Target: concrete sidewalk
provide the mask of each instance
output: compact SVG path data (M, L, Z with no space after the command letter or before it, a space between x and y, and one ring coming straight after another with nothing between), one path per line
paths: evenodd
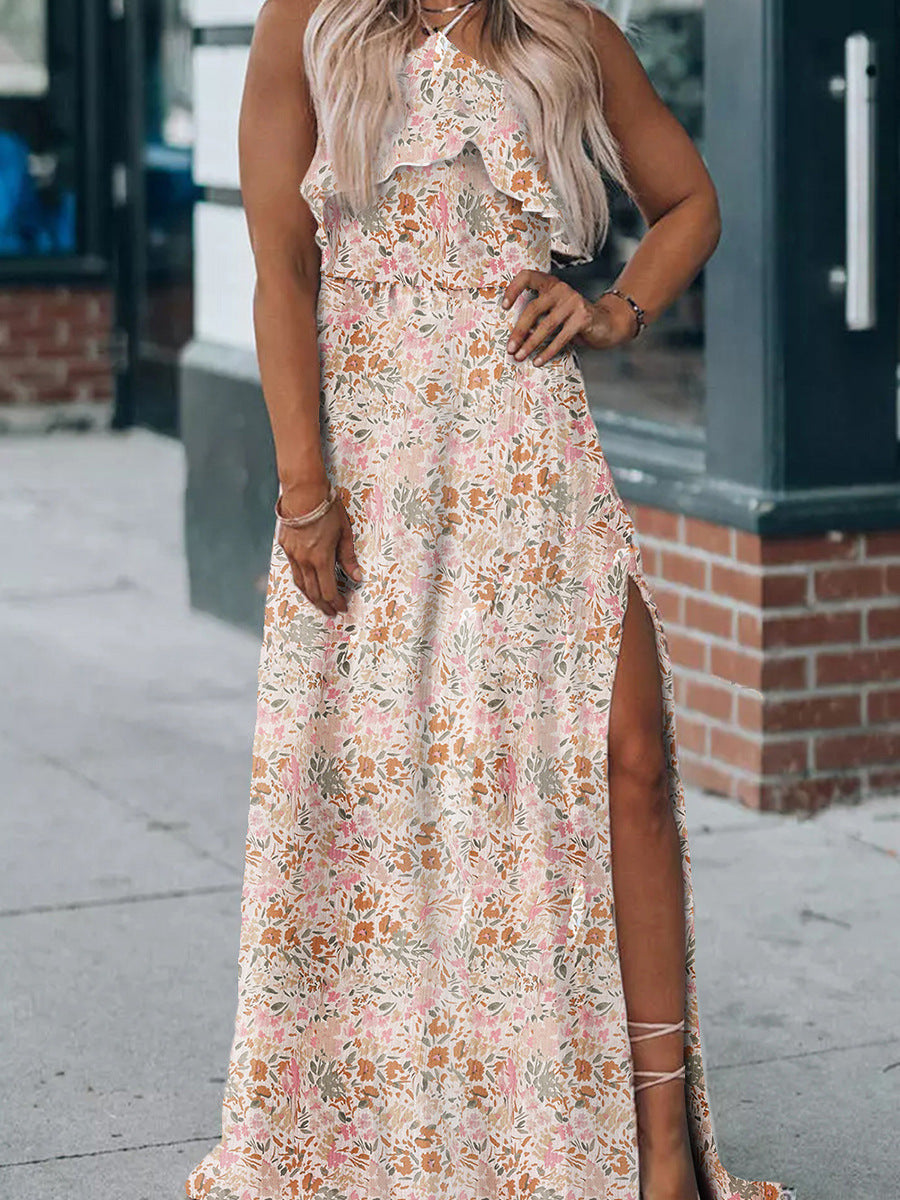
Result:
M0 702L4 858L0 887L3 1048L0 1196L28 1200L175 1200L190 1169L215 1141L236 999L239 905L259 648L256 638L189 610L181 538L182 453L179 443L135 431L0 441L0 648L4 685ZM896 1200L900 1193L896 1132L900 1100L900 861L900 798L830 811L808 819L753 814L725 800L690 792L689 801L704 1049L719 1148L727 1168L745 1177L781 1179L798 1187L798 1200Z

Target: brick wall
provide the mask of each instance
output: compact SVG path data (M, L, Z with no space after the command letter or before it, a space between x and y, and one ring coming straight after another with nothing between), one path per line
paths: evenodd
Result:
M109 348L113 296L107 287L66 285L7 286L0 291L0 432L71 427L92 427L108 425L113 402L113 379Z
M833 802L852 802L900 787L900 531L838 532L806 537L762 537L643 505L628 505L638 532L644 563L667 629L675 677L679 754L686 781L760 809L813 811Z

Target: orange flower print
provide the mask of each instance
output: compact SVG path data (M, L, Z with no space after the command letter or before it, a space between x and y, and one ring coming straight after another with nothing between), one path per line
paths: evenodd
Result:
M266 585L241 911L238 994L220 1141L197 1165L186 1184L187 1200L623 1200L640 1195L636 1105L613 904L606 734L630 580L638 587L652 621L660 664L668 789L685 871L685 1091L704 1200L793 1200L787 1185L737 1178L721 1163L711 1122L700 1035L684 790L678 766L672 660L628 510L619 496L593 421L576 354L560 354L544 369L506 354L507 336L531 297L526 289L507 311L501 297L517 273L592 261L598 248L572 223L505 78L457 49L443 31L423 40L397 63L398 116L371 151L375 198L364 212L342 202L324 126L298 192L313 214L321 259L316 300L318 418L323 461L347 514L364 579L344 586L348 610L327 617L298 587L274 526Z

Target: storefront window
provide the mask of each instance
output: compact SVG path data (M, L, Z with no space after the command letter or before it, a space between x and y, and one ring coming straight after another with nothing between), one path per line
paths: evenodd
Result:
M77 247L76 124L78 107L75 64L63 54L57 63L50 51L58 31L58 44L73 53L78 41L74 7L59 8L59 28L51 30L51 19L58 15L48 9L48 0L0 0L0 256L24 257L73 253Z
M592 406L599 416L605 410L687 427L703 426L704 418L704 374L703 271L688 289L633 345L606 351L583 351L582 360ZM659 93L703 153L703 0L620 0L608 10L617 19ZM639 212L616 188L611 195L613 218L609 236L583 290L596 295L616 277L630 257L646 227Z

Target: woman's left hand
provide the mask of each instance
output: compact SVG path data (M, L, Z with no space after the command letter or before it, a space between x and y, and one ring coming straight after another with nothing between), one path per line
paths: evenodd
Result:
M551 273L527 269L517 273L505 290L504 307L510 307L522 290L529 289L538 294L524 306L511 334L507 349L521 362L537 348L542 347L534 360L535 365L542 365L571 341L597 349L609 348L632 339L634 335L634 318L628 306L623 304L608 304L605 297L592 303L568 284Z

